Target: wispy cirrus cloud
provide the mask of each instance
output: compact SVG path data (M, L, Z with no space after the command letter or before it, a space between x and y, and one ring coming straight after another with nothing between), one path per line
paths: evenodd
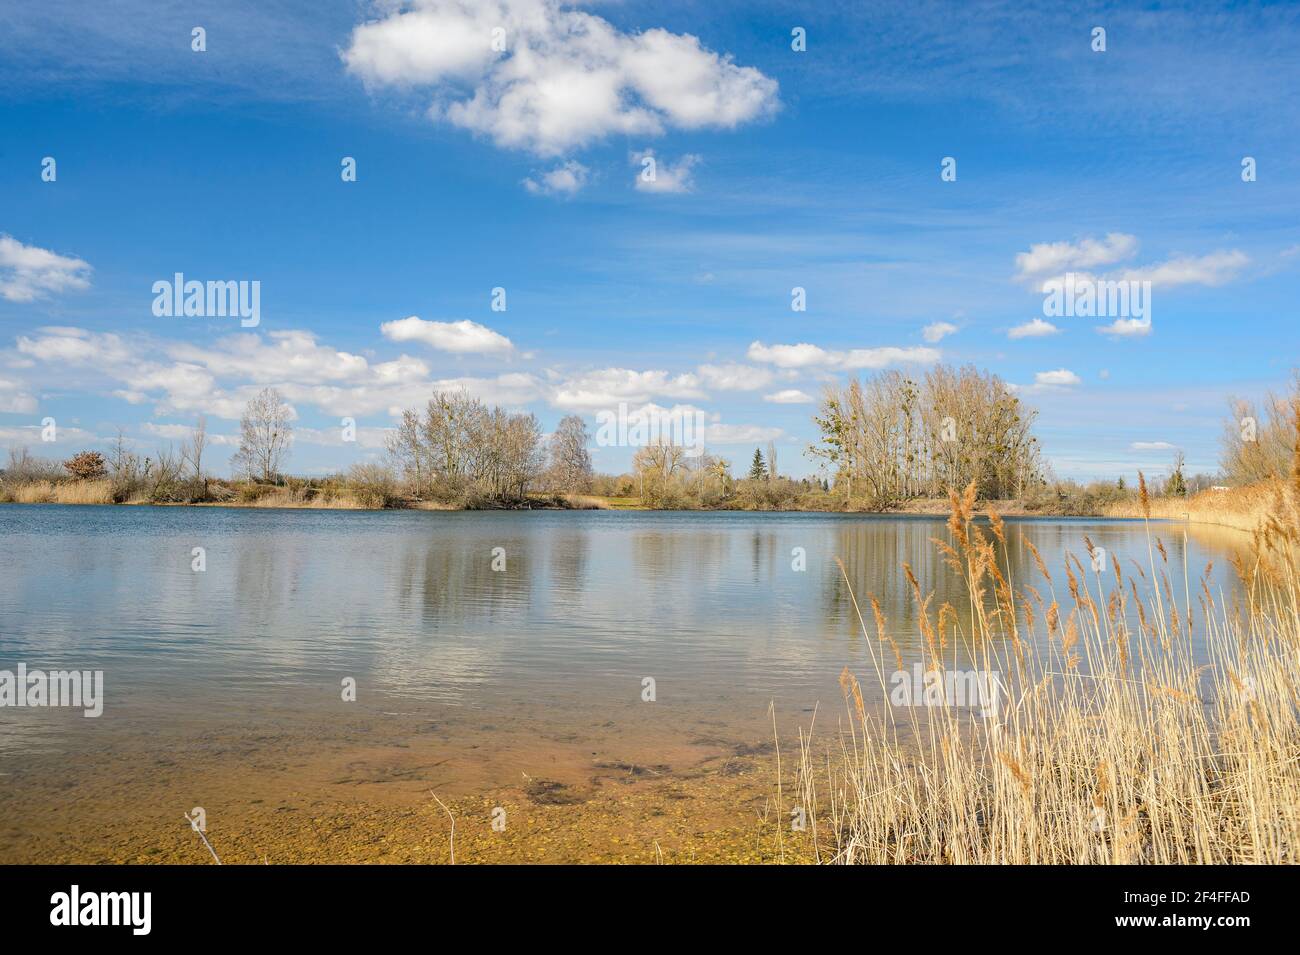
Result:
M630 155L631 162L638 168L634 183L636 189L642 192L664 194L678 194L690 192L694 189L693 170L701 161L701 156L694 154L687 154L672 162L656 156L652 150L647 149Z

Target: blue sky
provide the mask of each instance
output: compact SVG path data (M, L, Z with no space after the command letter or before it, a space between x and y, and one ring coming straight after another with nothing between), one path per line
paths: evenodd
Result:
M537 414L548 429L563 415L627 405L703 410L711 449L741 467L757 444L776 441L783 472L809 474L815 400L825 383L892 366L920 374L933 360L980 365L1014 383L1037 410L1045 455L1058 475L1082 478L1164 470L1178 447L1193 471L1213 470L1226 400L1280 386L1300 360L1295 305L1300 276L1300 10L1288 4L1093 5L1078 13L1032 4L420 2L412 4L247 3L7 5L0 13L0 439L51 457L105 444L120 426L146 451L206 415L213 435L235 436L243 400L268 384L288 394L299 419L290 470L320 474L378 454L395 413L448 386ZM1107 334L1110 318L1044 318L1041 284L1065 272L1152 282L1150 326ZM189 279L259 281L260 325L248 329L232 318L155 316L153 284L180 271ZM629 448L593 448L598 469L625 470ZM355 417L361 440L341 442L339 420ZM43 418L56 419L59 441L40 442ZM657 162L654 184L639 179L648 150ZM341 180L342 157L356 158L357 181ZM807 311L791 311L793 287L806 288ZM942 158L956 158L956 181L941 180ZM1255 158L1256 181L1242 182L1242 157ZM192 28L206 30L206 52L192 51ZM791 50L793 28L806 29L807 50ZM492 26L503 28L506 51L491 51ZM42 181L43 158L55 158L57 179ZM1106 29L1106 52L1091 49L1096 26ZM506 310L490 308L495 287L505 288ZM214 449L219 474L234 445Z

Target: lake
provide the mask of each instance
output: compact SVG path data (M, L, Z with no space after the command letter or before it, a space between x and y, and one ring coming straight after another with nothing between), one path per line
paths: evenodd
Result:
M250 814L272 804L284 811L341 797L399 804L431 789L461 796L543 778L581 789L615 773L672 775L719 753L756 753L777 719L783 734L810 720L814 706L831 721L844 710L837 677L849 665L873 700L869 652L834 557L843 559L874 634L865 596L876 595L909 666L920 658L917 613L901 564L960 609L961 591L929 539L949 539L943 518L785 513L602 511L485 512L274 510L203 507L0 505L0 667L104 671L103 714L92 719L73 709L0 707L0 859L97 859L103 839L135 849L149 842L139 828L171 823L196 804ZM1148 565L1148 543L1142 523L1096 519L1007 520L1011 578L1047 590L1022 540L1032 540L1057 578L1057 598L1068 605L1061 567L1067 548L1087 564L1084 534L1125 566ZM1184 545L1193 584L1212 560L1211 590L1235 586L1226 558L1233 537L1196 532L1185 543L1182 525L1152 525L1165 544L1180 592Z

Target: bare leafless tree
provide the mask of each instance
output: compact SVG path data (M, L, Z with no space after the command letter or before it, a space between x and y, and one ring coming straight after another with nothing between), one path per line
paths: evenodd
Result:
M264 389L248 402L241 420L241 435L239 448L232 463L250 475L257 474L263 481L273 481L278 476L292 439L291 409L277 390L269 387Z
M204 475L202 461L208 442L206 418L200 415L194 427L181 449L182 461L192 468L195 480L202 480Z
M1290 469L1293 451L1296 418L1300 413L1300 370L1295 370L1286 393L1268 392L1259 406L1246 401L1234 400L1231 404L1229 417L1225 420L1222 441L1221 466L1227 480L1237 484L1247 484L1286 474Z
M465 495L481 495L494 499L521 499L545 467L545 449L541 440L541 426L533 414L513 414L501 408L487 408L481 401L459 392L439 393L426 404L423 416L416 410L406 411L388 442L388 451L405 479L409 493L449 498Z
M593 473L591 455L587 447L589 438L585 422L579 415L568 415L561 419L549 441L549 478L553 487L558 490L570 493L588 491Z
M828 387L815 420L822 432L821 442L810 450L830 465L850 504L858 498L871 507L882 507L920 495L941 496L950 488L964 488L973 480L982 499L1020 496L1042 475L1037 440L1031 433L1035 416L1000 378L969 366L958 369L940 365L929 370L921 382L891 370L841 388Z

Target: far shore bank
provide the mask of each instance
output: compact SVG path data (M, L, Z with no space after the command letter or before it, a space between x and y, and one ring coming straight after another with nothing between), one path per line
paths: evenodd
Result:
M43 487L39 493L20 494L0 503L196 507L220 507L279 510L425 510L430 511L605 510L847 514L917 516L948 516L951 506L948 498L920 498L886 508L837 507L761 508L719 505L707 507L658 508L637 498L581 494L535 494L516 502L445 502L410 499L391 499L380 505L347 493L322 494L306 499L282 489L247 499L189 501L113 500L108 494L71 483ZM974 508L975 516L995 514L1005 518L1114 518L1171 522L1229 528L1247 533L1257 529L1276 491L1268 482L1259 485L1204 492L1184 498L1150 497L1145 513L1139 500L1110 502L1097 507L1074 508L1066 501L1046 503L1019 499L977 501Z

